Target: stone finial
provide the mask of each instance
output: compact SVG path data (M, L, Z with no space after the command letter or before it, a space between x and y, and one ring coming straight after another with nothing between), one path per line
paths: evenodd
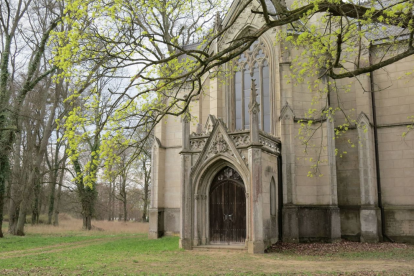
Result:
M214 26L216 32L220 32L222 29L222 21L220 17L220 13L218 12L217 12L215 17Z
M201 135L202 133L202 125L199 123L197 123L196 132L197 135Z
M189 113L184 113L182 116L182 121L186 123L190 122L191 120L191 114Z
M252 79L252 83L250 97L249 109L250 113L256 114L259 113L260 109L259 107L260 105L256 100L257 94L257 90L256 86L255 81L256 80Z
M210 114L208 117L204 127L205 133L206 134L207 134L211 133L216 122L216 120L215 116Z
M191 115L188 113L184 113L182 117L182 149L185 150L190 150L190 125Z
M257 92L255 81L256 80L252 79L252 83L250 97L249 109L250 115L250 133L251 143L259 143L259 113L260 109L256 99L257 95L256 90Z

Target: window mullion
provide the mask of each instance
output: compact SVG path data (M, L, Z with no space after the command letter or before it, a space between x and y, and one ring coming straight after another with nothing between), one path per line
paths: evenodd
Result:
M242 86L241 93L241 121L242 119L241 125L243 131L245 128L245 124L244 107L244 89L245 91L244 82L244 75L245 71L244 66L246 65L243 65L243 68L241 72L241 88Z
M264 108L263 91L263 72L262 72L263 67L263 63L260 63L259 68L260 89L259 94L260 92L260 107L261 125L261 130L265 131L264 130Z

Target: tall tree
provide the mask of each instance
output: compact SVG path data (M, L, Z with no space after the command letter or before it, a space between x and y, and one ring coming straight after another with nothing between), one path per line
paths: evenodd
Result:
M4 199L5 197L5 184L7 179L10 175L10 162L9 158L12 150L15 139L15 134L19 126L19 116L24 101L26 97L36 86L39 82L55 71L56 67L43 62L46 53L47 45L52 31L56 28L58 23L61 19L61 13L56 2L47 0L43 1L13 1L5 0L0 2L1 57L0 62L0 237L3 237L2 228ZM19 76L23 76L19 85L15 85ZM30 26L34 28L28 28L23 26ZM27 51L25 55L20 53ZM30 24L21 24L25 22Z

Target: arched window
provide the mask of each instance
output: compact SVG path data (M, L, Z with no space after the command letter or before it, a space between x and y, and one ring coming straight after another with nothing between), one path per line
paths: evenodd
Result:
M251 84L251 79L255 79L258 97L256 101L260 104L259 129L260 129L266 132L271 132L270 90L270 84L269 65L268 58L265 52L266 49L264 43L256 40L249 49L240 56L236 63L237 70L234 74L234 108L235 128L238 130L250 129L249 107Z
M273 177L272 177L270 185L270 210L271 216L276 216L276 185L274 180Z

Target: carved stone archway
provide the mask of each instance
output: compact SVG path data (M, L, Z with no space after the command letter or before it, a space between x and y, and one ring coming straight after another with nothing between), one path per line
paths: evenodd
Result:
M248 211L250 207L248 188L246 184L249 178L234 165L227 160L223 158L224 156L219 157L206 168L201 177L197 177L193 180L198 182L195 186L195 192L196 190L194 205L194 235L193 244L194 246L210 244L210 210L209 206L211 185L212 185L214 180L220 172L228 168L237 173L240 182L244 187L246 204L245 205L246 210L245 214L246 218L246 232L245 237L247 242L250 232L249 217L250 215Z

